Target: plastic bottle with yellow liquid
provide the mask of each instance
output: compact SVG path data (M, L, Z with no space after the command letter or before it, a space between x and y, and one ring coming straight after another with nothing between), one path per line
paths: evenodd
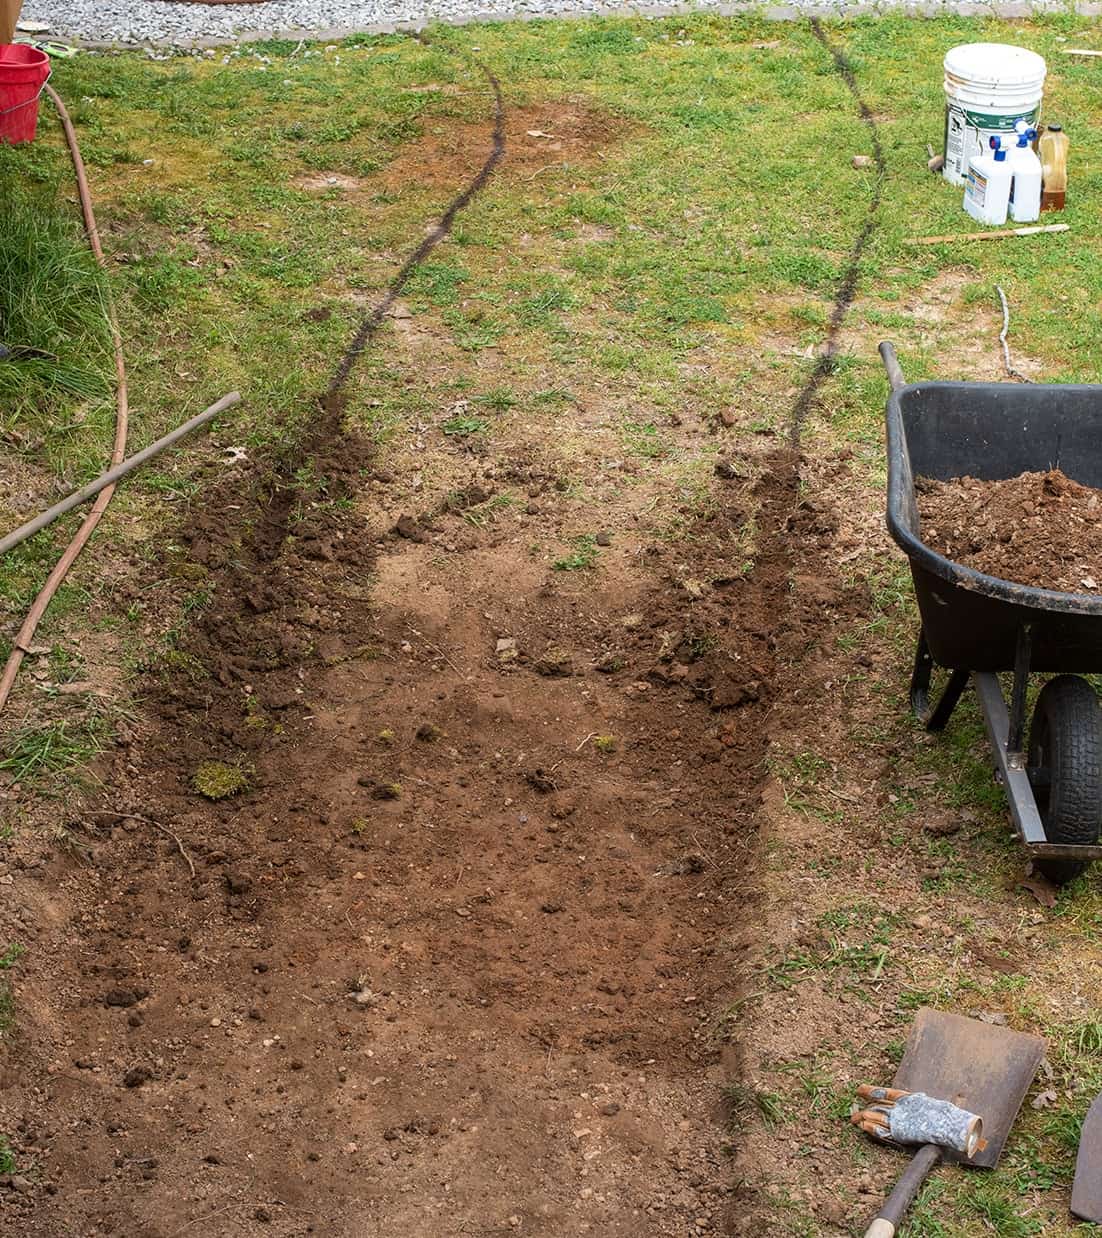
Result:
M1068 138L1061 125L1048 125L1038 139L1037 151L1042 167L1042 190L1040 206L1041 212L1064 209L1066 200Z

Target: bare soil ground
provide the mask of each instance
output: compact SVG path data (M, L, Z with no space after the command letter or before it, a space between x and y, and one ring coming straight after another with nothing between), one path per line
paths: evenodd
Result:
M4 1068L3 1110L21 1158L34 1157L41 1178L2 1196L4 1210L26 1236L118 1234L164 1238L185 1231L337 1235L762 1233L769 1227L733 1164L725 1091L739 1073L734 1013L742 961L755 936L756 823L770 731L784 695L816 680L819 642L861 591L838 589L828 568L837 517L800 487L802 460L768 433L735 437L671 539L646 514L670 497L655 460L632 458L596 404L577 404L567 434L588 442L570 463L522 418L500 419L488 448L429 430L380 457L327 400L304 438L280 459L222 469L159 554L162 573L181 580L201 568L212 595L176 648L147 674L142 708L98 767L103 792L64 817L65 852L21 848L13 934L35 946L20 988L20 1018ZM412 365L442 365L439 341L398 306L389 340ZM196 771L212 759L239 773L247 789L213 803L196 793ZM671 418L665 450L695 456L717 423ZM549 536L578 548L550 569L532 541ZM118 589L137 597L144 585L134 570Z
M754 936L754 825L770 718L839 603L822 569L836 521L797 492L798 458L768 445L737 480L715 480L717 509L688 545L647 545L621 513L606 508L601 571L549 573L527 553L532 528L556 523L568 502L533 442L503 442L490 462L469 460L459 510L444 510L423 493L396 530L380 508L412 497L409 475L377 467L365 443L319 433L305 489L284 474L222 482L178 539L216 578L215 599L103 773L103 802L68 822L85 856L55 857L19 876L39 965L20 998L32 1016L5 1074L5 1102L46 1168L42 1189L5 1198L23 1234L170 1235L194 1223L223 1234L753 1233L753 1199L739 1199L725 1152L721 1085L738 1069L716 1015L735 995L740 957ZM212 758L238 764L251 779L248 792L208 805L191 786L196 766ZM527 489L530 510L480 529L463 504L491 499L504 476ZM753 572L732 576L729 546L752 511L761 530ZM348 493L353 509L324 507Z

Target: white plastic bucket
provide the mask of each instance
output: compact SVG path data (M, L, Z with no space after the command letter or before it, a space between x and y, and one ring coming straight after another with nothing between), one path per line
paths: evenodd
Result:
M976 43L955 46L944 57L946 106L944 178L955 184L965 184L969 159L988 150L990 136L1012 132L1016 119L1023 118L1036 128L1039 117L1047 64L1041 56L1026 49L997 43Z

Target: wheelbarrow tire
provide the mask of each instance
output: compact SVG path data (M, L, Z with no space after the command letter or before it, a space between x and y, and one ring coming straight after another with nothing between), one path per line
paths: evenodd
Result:
M1097 844L1102 818L1102 708L1093 687L1081 676L1060 675L1046 683L1036 701L1030 731L1028 766L1048 842L1071 844ZM1061 885L1085 871L1089 861L1042 858L1036 865L1049 880Z

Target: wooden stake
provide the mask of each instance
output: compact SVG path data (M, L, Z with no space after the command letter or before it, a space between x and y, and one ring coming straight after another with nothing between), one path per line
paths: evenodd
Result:
M1070 230L1069 224L1053 224L1055 225L1023 227L984 232L930 236L914 238L907 238L905 243L913 245L925 245L982 240L995 240L1040 234L1061 233Z

